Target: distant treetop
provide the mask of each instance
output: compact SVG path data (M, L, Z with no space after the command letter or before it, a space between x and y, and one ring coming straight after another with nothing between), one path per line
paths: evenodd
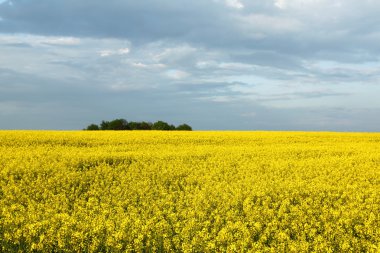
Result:
M127 120L123 119L114 119L116 120L109 121L105 121L103 120L100 124L100 125L95 124L91 124L85 129L83 130L161 130L168 131L172 130L187 131L192 131L192 127L186 124L181 124L176 127L173 125L163 121L158 121L154 123L146 122L145 121L139 122L132 122L134 121L128 122Z

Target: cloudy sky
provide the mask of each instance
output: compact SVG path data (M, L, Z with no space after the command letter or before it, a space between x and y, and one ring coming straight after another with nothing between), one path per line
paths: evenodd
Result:
M154 0L0 0L0 129L80 129L92 123L123 117L130 121L150 121L163 120L174 124L187 123L197 130L220 129L245 130L321 130L344 131L380 131L380 1L368 0Z

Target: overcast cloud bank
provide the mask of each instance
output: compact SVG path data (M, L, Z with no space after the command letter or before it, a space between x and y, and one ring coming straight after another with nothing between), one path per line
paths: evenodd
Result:
M0 128L53 129L78 129L101 119L124 118L135 121L146 119L168 121L177 124L188 122L195 129L237 129L363 131L380 131L380 101L377 97L380 92L380 28L380 1L279 0L253 1L234 0L154 1L126 1L118 0L102 1L14 0L0 2Z

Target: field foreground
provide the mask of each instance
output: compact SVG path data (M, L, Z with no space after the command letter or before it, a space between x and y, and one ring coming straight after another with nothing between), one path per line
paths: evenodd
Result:
M0 131L0 252L23 252L27 251L48 252L329 252L380 252L380 134L342 133L284 132L147 132L136 131L108 132Z

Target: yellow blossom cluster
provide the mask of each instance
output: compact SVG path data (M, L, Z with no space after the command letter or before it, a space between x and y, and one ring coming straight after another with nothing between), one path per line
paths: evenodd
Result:
M380 252L380 134L368 133L289 132L225 132L95 131L0 131L0 252Z

